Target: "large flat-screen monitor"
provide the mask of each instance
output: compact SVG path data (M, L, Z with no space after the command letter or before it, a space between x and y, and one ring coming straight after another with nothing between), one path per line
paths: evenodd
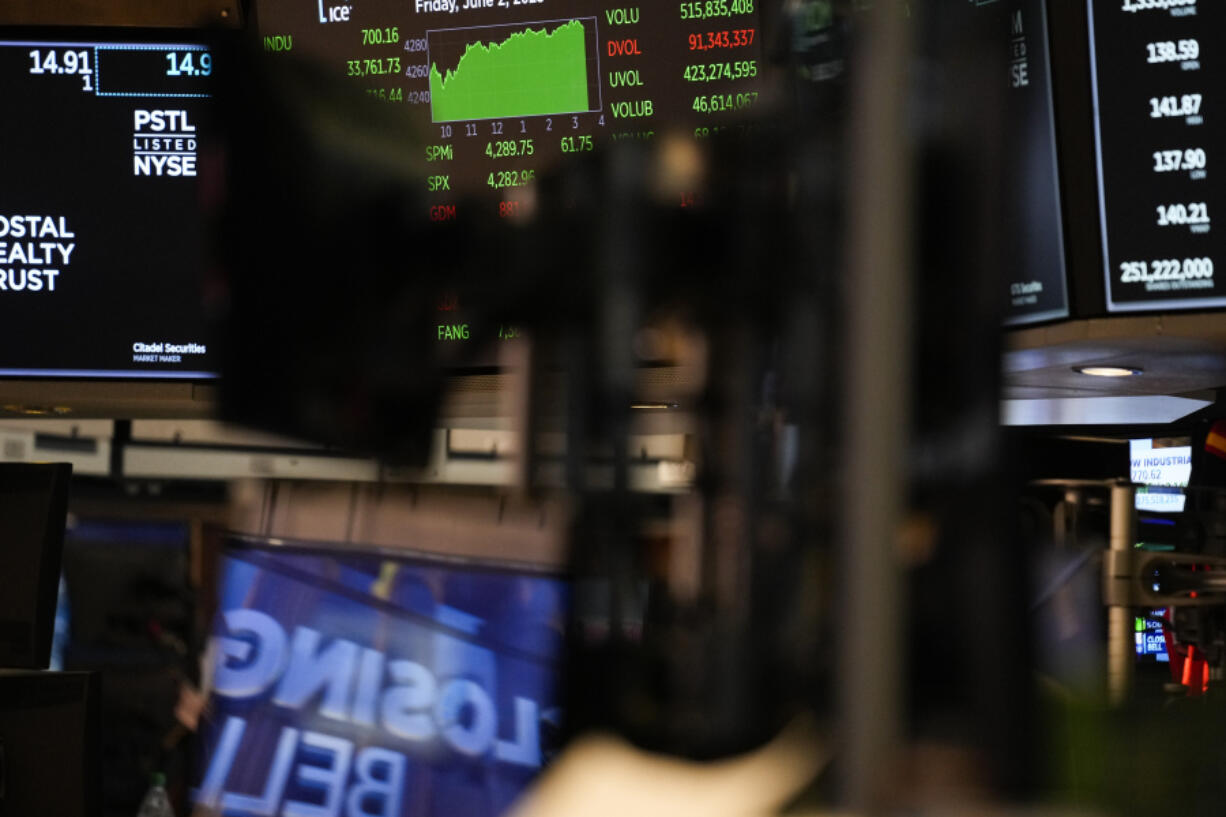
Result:
M738 127L761 101L764 43L761 21L765 0L714 0L699 2L626 4L607 0L554 0L548 3L505 0L371 0L362 3L261 0L253 7L264 50L274 59L308 58L351 84L353 92L411 112L429 139L407 158L419 164L430 200L419 217L442 222L464 217L465 195L484 194L479 205L510 219L533 206L533 181L562 159L585 155L617 139L648 140L672 131L703 140L728 127Z
M253 14L262 47L271 60L307 60L351 85L352 92L408 112L425 136L405 157L419 167L427 199L417 217L440 222L462 220L475 207L515 220L539 205L533 184L559 162L576 159L618 140L656 140L679 135L702 142L750 127L759 115L780 116L778 71L780 42L770 40L773 17L784 4L771 0L726 0L628 5L610 0L557 0L547 3L512 0L371 0L364 2L256 0ZM981 3L969 13L997 16L1002 54L1008 49L1008 73L999 76L1008 109L1009 214L1013 242L995 273L1002 277L1006 322L1020 324L1069 316L1046 8L1046 0L1007 0L1003 3ZM789 9L792 50L837 48L860 6L816 3ZM846 53L817 66L798 56L793 67L804 80L818 82L825 72L842 72ZM468 340L464 321L439 320L439 341Z
M49 664L56 609L67 509L68 488L71 465L40 465L0 463L0 667L45 669Z
M423 559L401 554L235 538L220 565L219 603L211 641L211 721L204 731L203 764L194 793L196 803L229 814L338 814L388 817L501 814L549 759L561 718L558 678L568 586L557 578L523 568L503 569L463 562Z
M1212 178L1226 126L1226 97L1222 92L1226 70L1216 59L1226 42L1226 5L1214 0L1088 0L1102 247L1108 311L1226 307L1226 283L1214 267L1224 259L1222 233L1211 229L1213 216L1222 216L1226 199Z
M204 41L167 32L146 35L126 30L35 30L0 27L0 94L8 114L0 135L0 302L0 377L59 377L197 379L210 377L215 365L206 337L202 295L205 249L201 204L202 160L209 137L210 82L216 67Z
M351 3L262 0L251 7L262 59L218 94L231 116L226 252L230 291L222 413L240 422L420 464L429 441L411 431L430 427L443 371L489 372L501 364L498 347L525 328L587 321L589 284L601 233L595 213L648 211L641 190L660 177L655 160L670 145L684 179L706 167L703 156L724 147L720 135L744 132L763 100L768 10L778 3L746 0L625 5L606 0L458 3L379 0ZM682 185L654 203L681 222L701 191ZM634 203L614 203L610 153L637 164L615 174Z

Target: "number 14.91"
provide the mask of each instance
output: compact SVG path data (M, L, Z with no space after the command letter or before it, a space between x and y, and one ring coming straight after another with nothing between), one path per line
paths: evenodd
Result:
M34 49L28 53L31 60L30 74L39 75L81 75L84 84L83 91L93 91L92 80L92 69L90 63L90 54L88 50L66 50L62 51Z

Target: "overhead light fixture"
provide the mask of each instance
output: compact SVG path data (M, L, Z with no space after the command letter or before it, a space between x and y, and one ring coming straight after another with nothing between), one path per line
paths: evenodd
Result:
M55 413L64 413L52 408L43 406L30 406L18 404L6 404L0 407L0 414L20 416L46 416Z
M1136 368L1131 368L1112 366L1086 366L1082 367L1074 367L1074 371L1090 376L1099 377L1117 378L1134 376L1142 374L1143 370Z

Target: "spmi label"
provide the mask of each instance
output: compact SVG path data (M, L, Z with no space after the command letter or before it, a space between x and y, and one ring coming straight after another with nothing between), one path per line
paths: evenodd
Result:
M426 145L426 162L447 161L452 161L454 158L454 153L453 146L449 144L447 145Z

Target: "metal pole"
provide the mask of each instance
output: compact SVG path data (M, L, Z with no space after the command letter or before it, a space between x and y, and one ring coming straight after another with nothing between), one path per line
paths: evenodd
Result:
M1113 706L1122 705L1128 698L1132 684L1133 668L1135 657L1133 619L1134 615L1131 607L1117 604L1108 606L1107 694L1109 703ZM1113 483L1110 492L1110 527L1109 550L1114 551L1131 551L1135 545L1135 489L1131 483Z
M845 513L841 538L845 619L839 655L838 701L842 720L840 806L854 813L879 813L886 810L901 731L903 673L901 625L902 580L896 544L905 508L905 466L911 419L911 268L912 166L908 143L908 70L912 21L905 19L894 2L877 3L857 62L850 135L851 154L846 343L847 361L844 412L846 427Z

